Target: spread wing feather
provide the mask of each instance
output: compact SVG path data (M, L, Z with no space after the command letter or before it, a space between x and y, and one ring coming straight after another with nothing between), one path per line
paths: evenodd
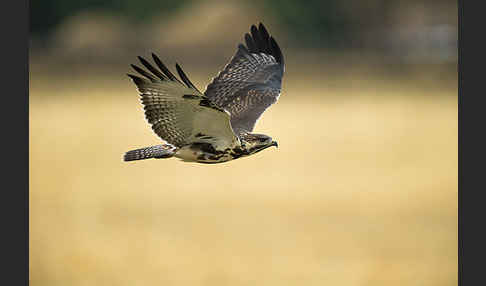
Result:
M211 143L223 146L228 146L238 140L234 134L230 124L230 115L224 110L211 103L190 81L179 65L175 66L182 81L176 78L160 60L156 55L152 54L153 59L159 69L156 68L140 56L139 59L143 66L148 69L151 73L135 65L131 65L142 77L131 74L127 74L137 86L145 112L145 116L154 131L160 138L177 147L181 147L194 142L203 142L209 138L218 141Z
M233 129L237 134L252 131L256 122L263 112L271 105L276 102L280 94L282 80L284 69L284 61L282 53L274 38L269 35L265 27L260 23L258 28L254 25L251 26L250 33L245 34L246 47L242 44L239 45L236 53L231 60L225 67L213 80L207 87L205 94L213 103L229 112L231 116L231 125Z

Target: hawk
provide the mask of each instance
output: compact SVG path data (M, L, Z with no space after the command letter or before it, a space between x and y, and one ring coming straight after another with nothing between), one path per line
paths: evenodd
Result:
M210 163L220 163L251 155L273 146L278 147L277 142L267 135L252 133L256 122L265 110L279 99L284 69L284 61L282 53L274 38L270 35L261 22L258 26L252 25L249 32L244 35L246 46L240 43L234 56L226 66L211 82L204 93L200 92L176 62L176 69L180 79L171 72L153 52L151 55L158 69L139 55L140 62L147 70L135 65L130 65L139 75L128 74L138 89L145 112L145 116L154 131L164 142L159 145L129 151L124 154L124 161L132 161L153 158L157 159L175 157L187 162Z

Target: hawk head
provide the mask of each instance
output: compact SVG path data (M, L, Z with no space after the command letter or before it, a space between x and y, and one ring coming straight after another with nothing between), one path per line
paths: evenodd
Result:
M242 142L242 146L248 154L249 155L256 153L265 149L272 146L278 147L278 146L277 142L272 140L272 138L268 136L263 134L258 134L249 133L242 135L241 134L240 138Z

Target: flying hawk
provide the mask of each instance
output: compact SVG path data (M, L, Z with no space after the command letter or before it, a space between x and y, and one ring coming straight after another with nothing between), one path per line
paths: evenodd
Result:
M176 69L180 79L173 75L156 55L151 54L158 69L140 56L138 58L147 71L135 65L130 66L143 77L128 74L135 84L140 94L147 121L151 124L153 131L163 140L164 144L129 151L125 153L124 160L129 161L153 158L165 158L176 157L188 162L211 163L219 163L254 154L272 146L279 146L267 135L252 133L256 121L267 108L278 100L281 89L281 83L284 71L284 61L282 53L274 38L270 35L261 22L258 26L252 25L249 33L244 34L246 45L239 44L236 53L228 64L211 82L204 93L200 92L189 79L177 63Z

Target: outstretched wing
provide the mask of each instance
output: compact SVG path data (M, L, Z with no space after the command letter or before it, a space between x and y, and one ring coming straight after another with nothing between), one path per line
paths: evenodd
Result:
M236 53L231 60L226 66L213 80L207 87L205 94L212 102L229 112L231 116L231 124L233 129L237 134L252 131L256 122L263 112L271 105L276 102L280 94L282 80L284 69L284 61L282 53L274 38L270 36L264 26L260 23L258 28L254 25L251 26L251 34L247 33L245 35L246 46L240 44Z
M229 146L237 139L231 127L229 113L213 104L195 87L182 70L178 64L176 64L177 71L182 81L176 78L160 60L156 55L151 54L159 70L153 66L142 57L138 57L140 61L151 73L135 65L130 66L145 78L130 74L128 75L136 85L141 96L141 100L144 107L146 118L154 131L160 138L177 147L181 147L194 142L206 142L211 138L213 144L224 146Z

